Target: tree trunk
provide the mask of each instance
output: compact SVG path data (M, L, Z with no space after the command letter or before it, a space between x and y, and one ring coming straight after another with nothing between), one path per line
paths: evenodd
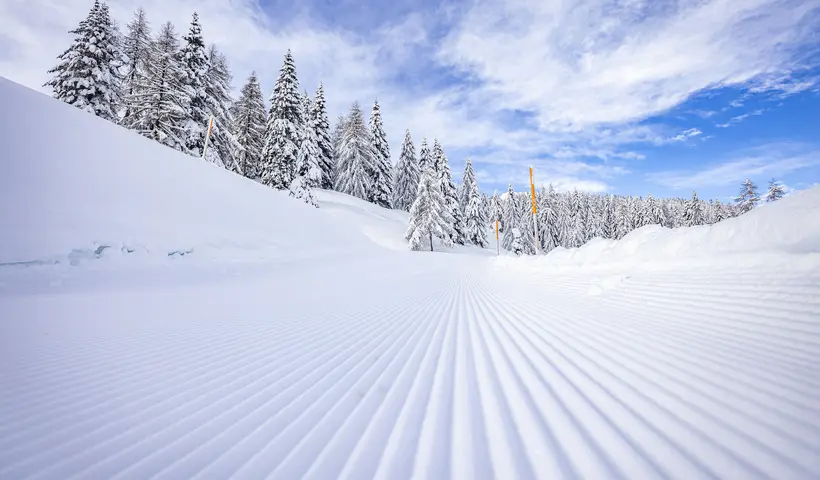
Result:
M432 233L429 234L430 242L431 251L433 251L433 242Z

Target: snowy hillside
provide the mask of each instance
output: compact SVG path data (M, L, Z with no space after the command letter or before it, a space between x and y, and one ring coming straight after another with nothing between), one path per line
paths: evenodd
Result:
M716 225L668 230L645 226L617 242L596 240L579 249L557 250L541 258L494 257L495 250L467 247L444 253L410 252L403 238L408 216L336 192L319 192L320 210L153 142L42 95L0 79L2 175L0 185L0 479L133 478L484 479L816 479L820 474L820 227L820 189L809 190Z
M310 251L310 255L363 251L375 247L365 237L328 215L287 196L198 159L174 151L120 127L0 77L0 122L3 126L3 154L4 174L0 178L0 231L5 232L0 239L0 264L23 262L55 262L94 256L95 251L107 257L136 256L163 257L179 252L190 252L199 258L258 259L292 258Z

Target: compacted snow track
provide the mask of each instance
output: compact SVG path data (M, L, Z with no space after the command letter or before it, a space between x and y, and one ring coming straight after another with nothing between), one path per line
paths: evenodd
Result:
M318 478L737 478L810 479L820 475L820 271L682 270L615 276L498 268L498 262L454 255L398 255L368 264L354 261L289 270L286 275L262 275L173 288L99 289L85 293L0 296L0 361L0 478ZM334 278L337 271L360 272Z

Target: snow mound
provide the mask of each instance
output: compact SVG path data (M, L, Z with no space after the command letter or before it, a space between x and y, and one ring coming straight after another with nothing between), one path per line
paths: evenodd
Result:
M404 238L409 219L409 213L399 210L387 209L343 193L326 190L317 190L316 195L321 209L336 218L350 227L358 230L376 244L389 249L404 251L408 250L408 242Z
M607 263L699 259L717 259L737 254L819 254L820 248L820 187L813 187L773 203L763 205L741 216L725 220L717 224L673 229L652 225L635 230L619 241L597 238L579 248L571 249L557 248L543 258L543 262L559 265L581 265Z
M135 133L0 77L0 121L3 150L0 198L0 265L66 262L74 263L103 256L110 258L145 256L159 258L288 259L340 254L377 248L365 236L319 209L196 158L172 150Z

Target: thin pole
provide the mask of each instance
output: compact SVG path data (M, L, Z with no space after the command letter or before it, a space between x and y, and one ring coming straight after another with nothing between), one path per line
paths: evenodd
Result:
M495 225L495 230L497 245L497 256L500 256L500 251L499 232L499 224L498 220L496 220Z
M209 121L207 133L203 150L203 159L206 159L206 154L208 146L210 134L213 126L214 118L212 115Z
M534 240L534 244L536 255L539 255L538 240L537 219L537 215L536 198L534 185L533 180L533 169L530 165L530 176L531 196L532 206L533 222Z

